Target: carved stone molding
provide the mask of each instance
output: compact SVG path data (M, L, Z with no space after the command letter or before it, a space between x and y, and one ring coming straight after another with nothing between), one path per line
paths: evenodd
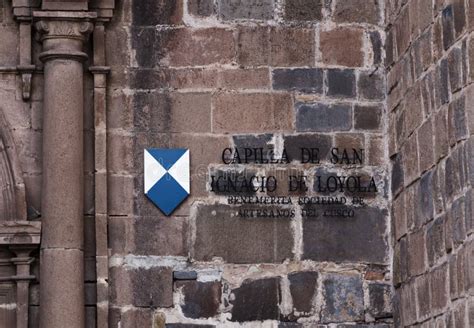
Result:
M93 23L86 21L80 22L61 20L56 21L54 20L43 20L36 22L35 26L40 35L42 41L49 39L77 39L83 41L85 41L93 29Z

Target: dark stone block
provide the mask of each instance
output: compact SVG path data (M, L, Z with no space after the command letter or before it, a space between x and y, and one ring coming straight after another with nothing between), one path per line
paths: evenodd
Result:
M374 61L374 65L378 65L381 64L382 60L382 48L383 46L379 31L371 31L369 35L371 43L374 56L373 61Z
M235 263L279 263L288 258L292 258L293 238L291 231L291 218L251 217L237 217L240 208L227 205L219 205L201 205L197 207L196 216L196 236L194 258L200 261L210 261L214 257L222 257L226 262ZM262 210L292 210L282 206L252 205L245 209Z
M322 308L321 317L322 322L326 323L359 321L364 319L364 296L361 277L356 275L330 274L323 280L323 294L325 297L325 303Z
M245 152L244 148L263 148L262 152L263 154L263 159L267 160L271 160L274 156L274 147L271 143L273 136L272 134L264 134L260 135L237 135L233 136L234 146L239 152L242 156ZM251 156L247 157L249 163L253 163L257 161L262 161L258 157L256 153Z
M369 100L383 100L385 96L385 87L384 78L382 74L367 72L361 72L359 76L358 85L359 94L361 98Z
M449 122L454 125L453 129L454 133L454 136L457 142L468 137L468 133L467 122L465 106L465 100L464 96L452 101L452 106L450 106L450 112L452 109L452 114L453 122Z
M173 38L175 31L174 29L161 30L157 31L155 27L145 28L131 27L131 39L132 47L135 51L136 55L135 58L139 67L144 68L152 68L159 64L161 59L166 56L166 50L168 41Z
M233 306L232 311L232 317L231 321L243 322L248 321L253 321L276 320L279 318L280 282L280 278L265 278L267 279L254 280L256 281L245 280L240 287L232 291L235 296L235 300L231 302Z
M311 131L318 132L347 131L351 129L352 125L352 114L350 105L342 104L324 104L320 103L312 104L298 103L296 106L296 123L297 131L302 132L307 132Z
M212 0L188 0L188 10L192 15L206 17L210 16L214 14L214 1Z
M148 269L131 270L131 285L133 289L133 305L140 307L168 307L172 306L172 272L170 268L155 267Z
M290 290L293 302L293 306L296 311L300 312L304 312L305 315L299 315L302 316L309 316L311 313L312 305L314 296L317 289L318 272L297 272L287 275L290 282Z
M369 293L370 305L369 311L372 316L376 319L384 318L388 318L392 317L391 286L387 284L379 283L372 283L368 285L369 289Z
M327 93L329 96L352 98L356 96L356 79L354 71L349 69L327 69L327 79L328 89Z
M443 39L443 45L445 50L447 50L453 43L455 39L454 21L453 16L453 10L452 5L448 5L442 12L442 17Z
M354 109L354 128L364 130L379 130L382 125L382 118L383 110L382 106L378 105L356 105Z
M132 1L132 10L133 20L132 25L139 26L171 25L181 23L183 7L182 4L182 0L169 1L165 0L149 0L143 1Z
M322 94L323 90L323 70L318 68L303 68L299 69L277 69L273 70L273 88L276 90L294 90L305 93L315 93Z
M391 28L391 29L387 31L385 43L385 50L386 54L385 61L385 66L388 67L392 65L394 61L395 55L394 50L395 52L394 41L394 36L393 29L395 28Z
M320 21L323 15L322 12L322 1L318 0L293 0L285 2L284 12L284 16L285 20L294 21Z
M449 74L448 63L447 59L442 59L440 63L440 65L436 75L436 80L437 90L439 90L440 98L442 104L445 104L449 102Z
M464 2L466 1L462 0L455 0L452 2L453 10L454 28L456 37L460 35L463 31L466 25L466 10Z
M455 248L456 247L462 244L466 238L466 232L464 215L465 215L464 211L465 207L464 201L464 197L462 197L453 202L451 210L449 214L447 214L451 216L452 230L452 237Z
M388 252L388 246L385 234L387 223L387 211L369 207L355 208L343 205L306 205L305 209L316 212L315 216L307 217L303 219L303 258L317 261L350 262L356 262L361 261L375 263L385 263ZM326 210L334 210L336 209L354 210L355 214L353 218L329 217L322 216Z
M182 288L182 292L184 296L184 302L181 306L183 313L186 317L197 319L198 318L207 318L215 316L218 312L221 296L221 282L209 282L187 281L178 281L176 284L176 288Z
M264 20L268 20L273 18L274 5L274 0L262 0L258 1L252 0L219 0L219 6L218 4L220 18L223 20L236 20L243 19Z
M430 171L423 175L420 182L420 198L421 202L418 204L422 205L420 207L421 214L423 218L422 222L426 222L433 218L434 211L433 196L433 173Z
M314 148L319 148L318 156L321 162L326 161L332 147L332 137L328 135L316 134L302 134L300 135L292 135L284 136L284 147L287 151L288 159L291 161L295 161L300 162L302 158L302 152L301 148L305 148L309 149Z
M162 70L158 71L149 69L137 69L130 72L130 82L131 88L138 89L148 90L152 90L162 88L169 88L169 74Z
M445 249L445 243L444 234L445 236L444 223L445 219L444 216L436 219L431 226L427 229L427 246L428 262L430 267L434 265L436 261L444 255Z
M462 53L460 48L455 47L449 52L447 60L448 60L449 80L451 89L451 93L454 93L461 88L463 84L462 79L463 74L462 65Z
M173 279L176 280L196 280L197 278L197 272L195 271L174 271L173 274Z
M400 153L395 155L395 156L392 160L392 175L391 179L392 193L394 195L398 193L403 187L404 183L404 176L403 163L401 153Z

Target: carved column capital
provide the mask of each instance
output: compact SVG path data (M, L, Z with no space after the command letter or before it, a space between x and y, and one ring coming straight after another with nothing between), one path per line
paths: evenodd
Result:
M43 42L43 51L40 55L40 58L43 62L54 59L68 59L72 60L83 61L87 59L87 55L82 51L83 45L93 30L94 26L92 21L96 18L96 13L80 12L42 12L34 12L32 16L36 19L35 27L37 31L37 37Z

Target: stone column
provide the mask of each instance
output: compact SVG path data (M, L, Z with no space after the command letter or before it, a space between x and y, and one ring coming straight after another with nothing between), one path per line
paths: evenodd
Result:
M84 273L83 184L83 63L88 57L83 51L83 44L93 27L91 21L96 15L86 12L35 12L36 27L41 36L43 48L40 58L44 63L43 155L42 212L42 235L40 262L40 328L83 328L85 324L84 293Z

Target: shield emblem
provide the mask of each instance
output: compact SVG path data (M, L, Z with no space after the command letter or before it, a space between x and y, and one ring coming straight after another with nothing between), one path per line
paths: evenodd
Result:
M144 149L144 191L146 195L165 215L169 216L188 196L190 192L190 180L189 153L189 149Z

